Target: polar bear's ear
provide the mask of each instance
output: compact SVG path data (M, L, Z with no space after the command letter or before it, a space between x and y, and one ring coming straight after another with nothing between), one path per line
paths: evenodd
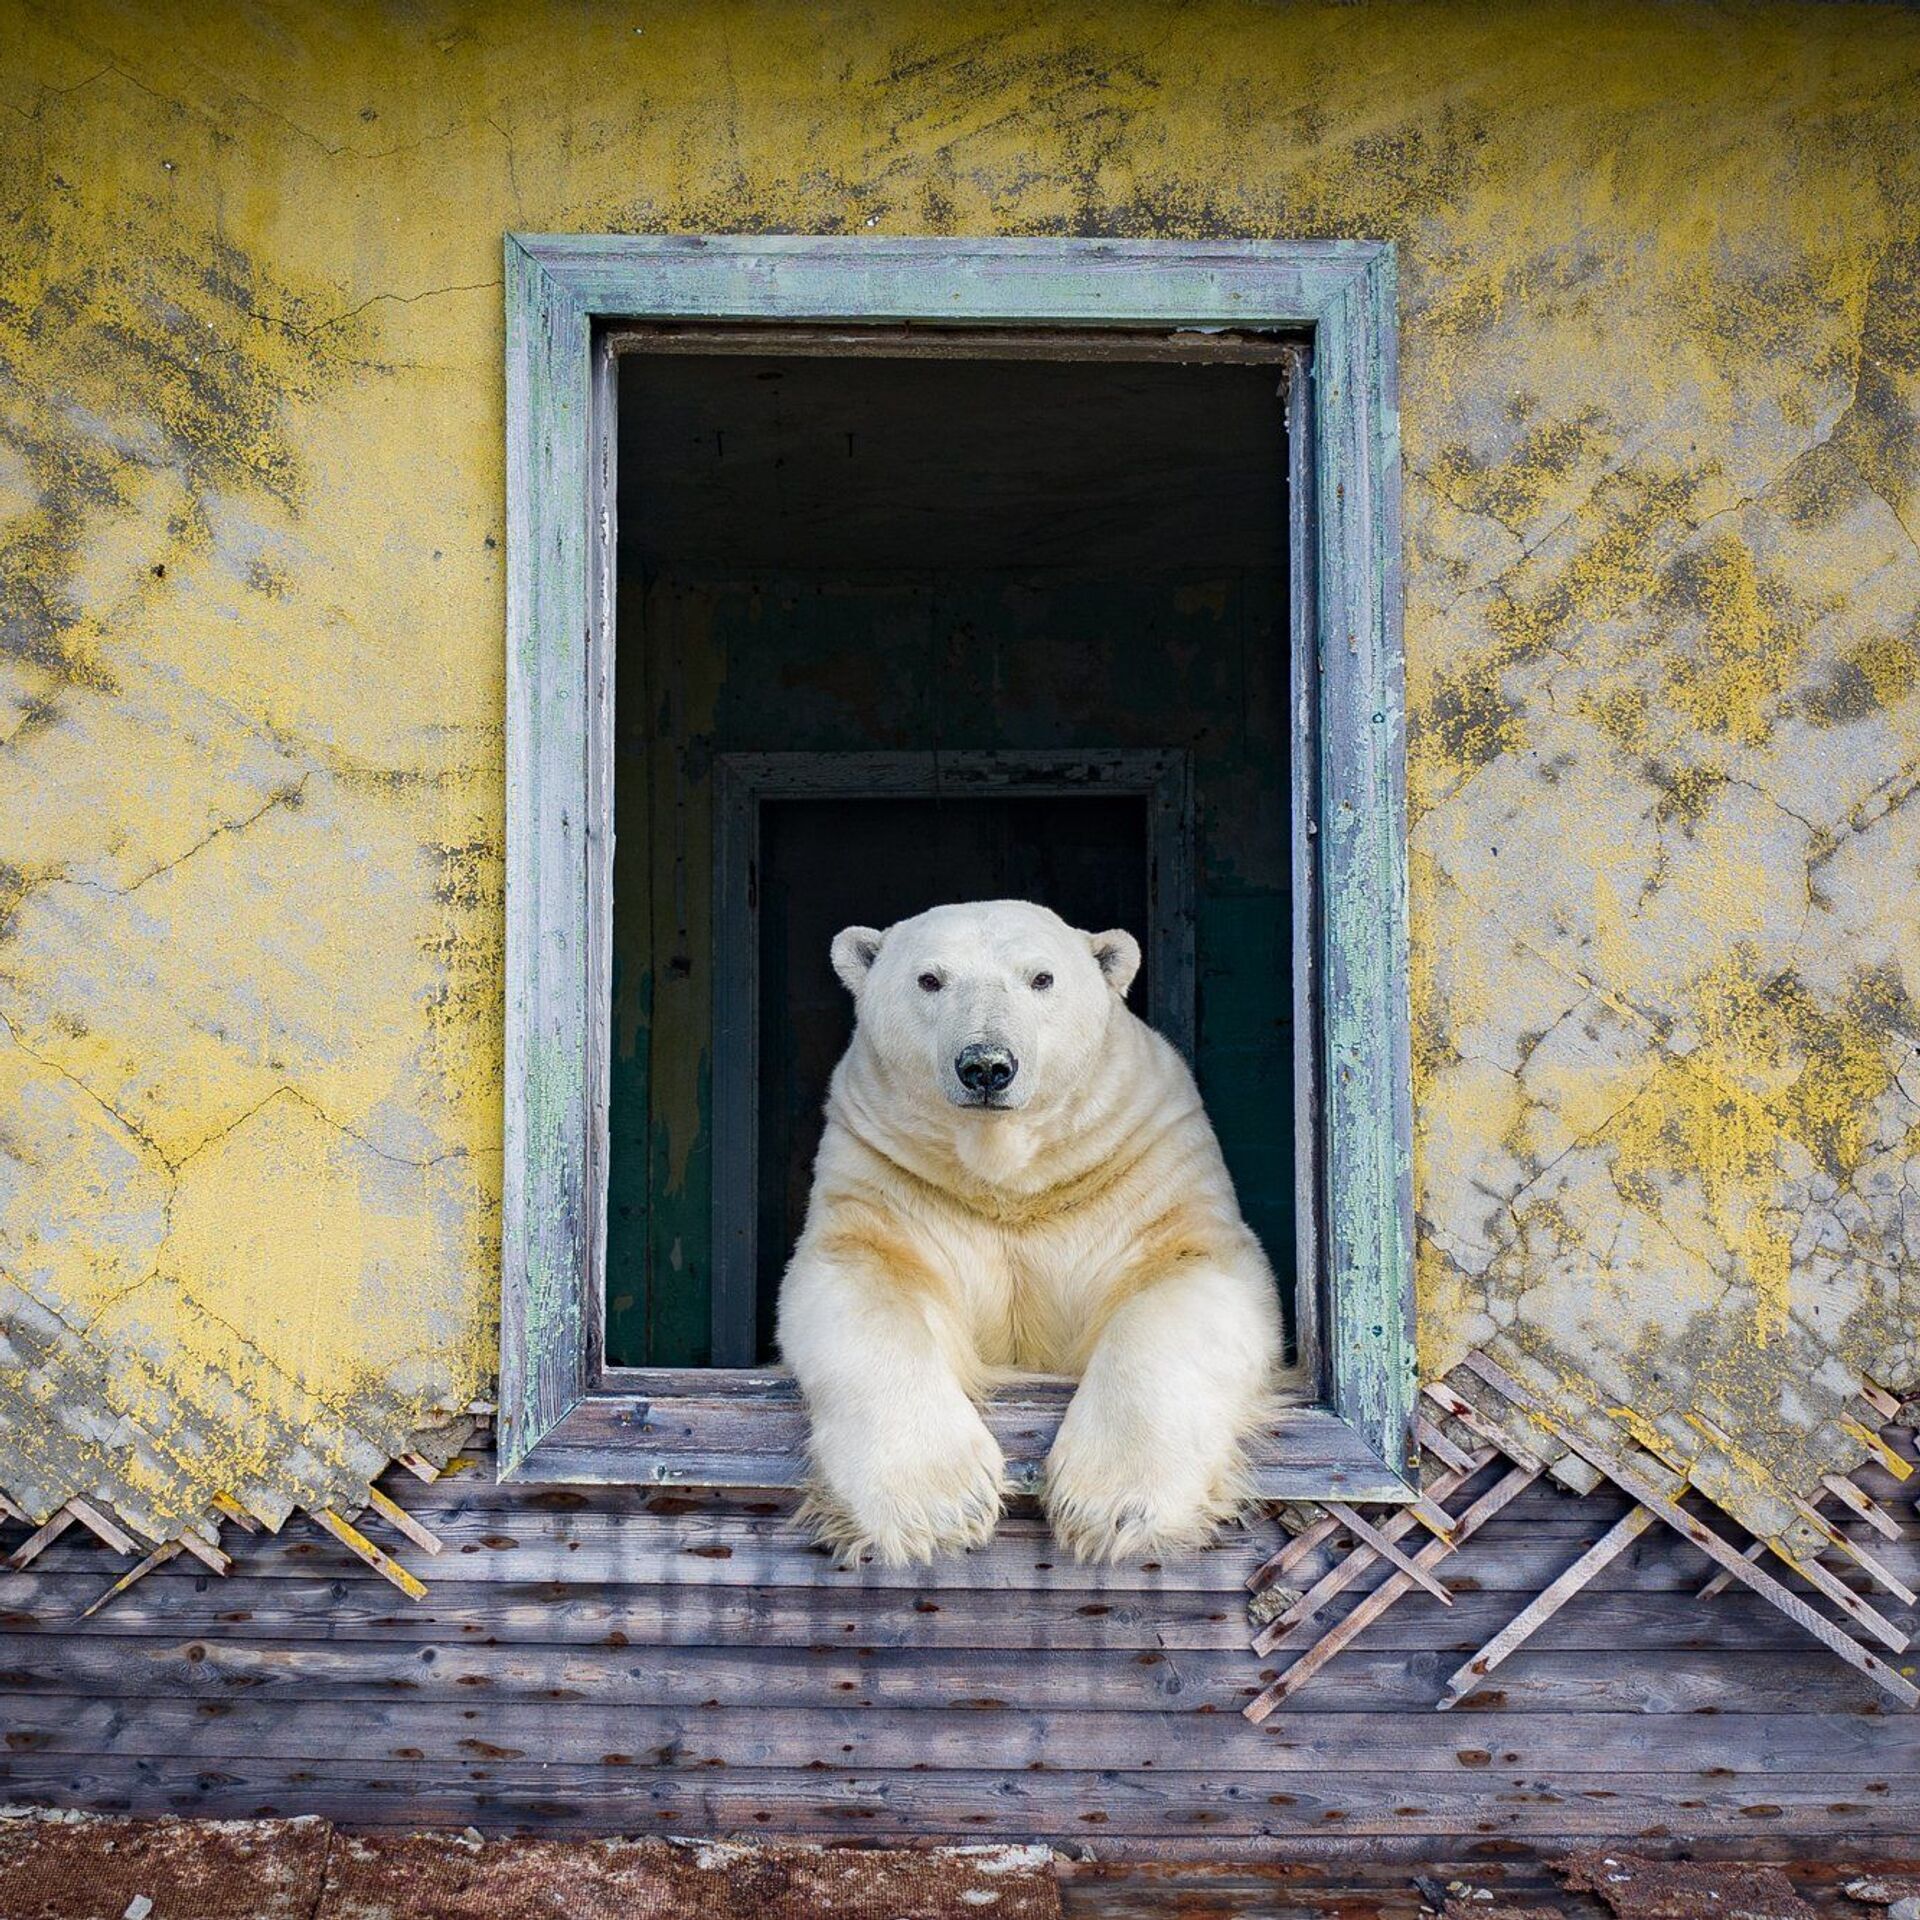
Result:
M1089 936L1092 952L1116 997L1124 998L1139 968L1141 957L1139 945L1130 932L1114 929Z
M881 947L884 935L881 930L863 926L851 926L836 934L831 946L831 959L836 973L849 992L858 997Z

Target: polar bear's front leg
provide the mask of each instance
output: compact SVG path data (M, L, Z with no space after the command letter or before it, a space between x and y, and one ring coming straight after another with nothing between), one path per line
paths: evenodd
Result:
M1046 1471L1046 1506L1055 1535L1081 1559L1111 1560L1198 1546L1246 1503L1242 1447L1267 1410L1281 1345L1277 1302L1267 1279L1206 1267L1178 1270L1140 1290L1117 1309L1101 1335L1051 1448Z
M810 1415L813 1486L805 1512L844 1562L869 1554L882 1565L903 1565L983 1544L993 1534L1004 1496L1004 1459L940 1338L926 1299L860 1262L842 1262L810 1251L803 1244L783 1284L780 1327L781 1349L800 1385Z

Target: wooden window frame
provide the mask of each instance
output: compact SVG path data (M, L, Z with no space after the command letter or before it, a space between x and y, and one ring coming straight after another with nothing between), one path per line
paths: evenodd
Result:
M1088 357L1088 332L1135 358L1277 358L1289 371L1296 1003L1296 1108L1302 1182L1297 1310L1312 1394L1277 1410L1252 1459L1256 1489L1268 1498L1412 1499L1415 1376L1395 274L1393 248L1376 243L509 235L506 240L507 680L506 1005L499 1476L523 1481L792 1488L804 1481L805 1414L781 1370L609 1368L602 1357L611 955L616 379L622 349L710 352L721 326L748 351L877 352L1002 351L1020 357ZM1033 1487L1072 1383L1034 1378L1005 1390L987 1410L1016 1486Z

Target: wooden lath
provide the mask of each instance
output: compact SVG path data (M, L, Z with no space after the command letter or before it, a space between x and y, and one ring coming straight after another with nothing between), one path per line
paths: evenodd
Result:
M29 1531L0 1562L0 1568L19 1570L30 1566L46 1548L78 1524L134 1564L87 1605L76 1618L92 1617L154 1571L186 1555L213 1574L225 1576L235 1563L221 1543L221 1529L229 1523L247 1536L279 1531L288 1510L270 1504L249 1506L233 1492L214 1493L208 1513L167 1541L141 1540L95 1500L75 1496L37 1525L30 1514L0 1491L0 1521L15 1521ZM426 1585L362 1531L369 1513L426 1554L439 1555L443 1542L381 1487L369 1483L362 1494L305 1511L324 1529L411 1599L424 1597ZM420 1434L415 1447L396 1456L396 1463L421 1482L430 1483L463 1464L459 1450L472 1439L483 1404L479 1404L450 1424Z
M1282 1637L1312 1618L1339 1593L1363 1575L1381 1557L1364 1541L1264 1628L1254 1641L1254 1650L1263 1655L1273 1649ZM1494 1448L1487 1447L1468 1457L1464 1470L1446 1469L1428 1484L1426 1498L1434 1504L1453 1495L1496 1457ZM1248 1582L1256 1590L1269 1583L1268 1570L1291 1553L1290 1565L1303 1556L1312 1535L1314 1546L1340 1529L1338 1520L1329 1516L1322 1535L1317 1522ZM1379 1522L1378 1531L1389 1540L1399 1540L1419 1521L1412 1508L1398 1508ZM1459 1537L1459 1524L1449 1518L1448 1530L1435 1541L1444 1550L1435 1559L1443 1558Z
M1260 1723L1413 1587L1439 1588L1433 1571L1458 1542L1465 1541L1545 1471L1579 1478L1580 1490L1609 1483L1633 1502L1627 1513L1449 1676L1438 1710L1453 1708L1657 1523L1674 1530L1716 1563L1716 1576L1701 1591L1704 1599L1738 1581L1906 1706L1920 1705L1920 1688L1761 1565L1770 1549L1860 1629L1896 1653L1907 1650L1907 1636L1817 1558L1765 1540L1741 1550L1680 1504L1692 1490L1684 1473L1627 1439L1610 1445L1573 1426L1483 1351L1469 1354L1457 1378L1471 1387L1479 1403L1448 1381L1429 1382L1421 1391L1430 1408L1414 1429L1431 1473L1420 1512L1403 1507L1375 1519L1333 1502L1250 1578L1248 1587L1261 1592L1344 1532L1354 1543L1325 1574L1253 1638L1262 1656L1291 1641L1331 1599L1384 1562L1390 1573L1345 1618L1303 1648L1291 1666L1243 1711ZM1913 1589L1817 1508L1830 1498L1884 1538L1898 1538L1898 1523L1851 1480L1833 1474L1812 1501L1790 1502L1827 1551L1838 1553L1902 1605L1914 1605ZM1498 1461L1506 1470L1454 1520L1442 1505ZM1860 1399L1876 1417L1891 1418L1900 1403L1869 1382ZM1415 1554L1394 1545L1419 1523L1437 1534ZM1870 1450L1883 1466L1891 1458L1904 1478L1912 1470L1874 1433ZM1470 1451L1453 1436L1463 1431L1480 1444Z
M217 1575L225 1576L234 1562L218 1543L219 1524L229 1521L248 1534L260 1534L261 1523L228 1494L214 1498L215 1518L207 1523L205 1533L193 1526L148 1551L116 1522L83 1499L72 1499L36 1528L29 1515L11 1502L0 1502L0 1517L28 1525L30 1532L0 1564L13 1571L24 1570L76 1524L84 1527L114 1551L138 1560L82 1610L77 1619L91 1618L153 1571L186 1554ZM425 1597L425 1584L333 1508L312 1510L314 1521L412 1600ZM423 1551L436 1556L443 1548L439 1537L379 1488L368 1486L366 1508ZM404 1463L423 1480L437 1478L440 1470L418 1454Z

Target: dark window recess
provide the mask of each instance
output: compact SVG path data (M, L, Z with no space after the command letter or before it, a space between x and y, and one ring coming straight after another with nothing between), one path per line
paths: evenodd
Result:
M1034 897L1088 928L1124 924L1146 941L1152 901L1147 803L1136 796L1010 793L766 800L759 811L758 1070L751 1090L714 1087L716 761L725 754L1045 754L1055 767L1111 749L1184 752L1192 773L1193 1062L1246 1210L1291 1297L1294 1244L1285 437L1278 366L625 353L621 358L612 1027L606 1353L614 1365L705 1365L712 1359L715 1100L751 1098L758 1191L720 1199L755 1212L759 1357L771 1358L775 1287L803 1213L825 1082L850 1029L850 1009L826 959L831 933L853 920L882 925L949 898Z

